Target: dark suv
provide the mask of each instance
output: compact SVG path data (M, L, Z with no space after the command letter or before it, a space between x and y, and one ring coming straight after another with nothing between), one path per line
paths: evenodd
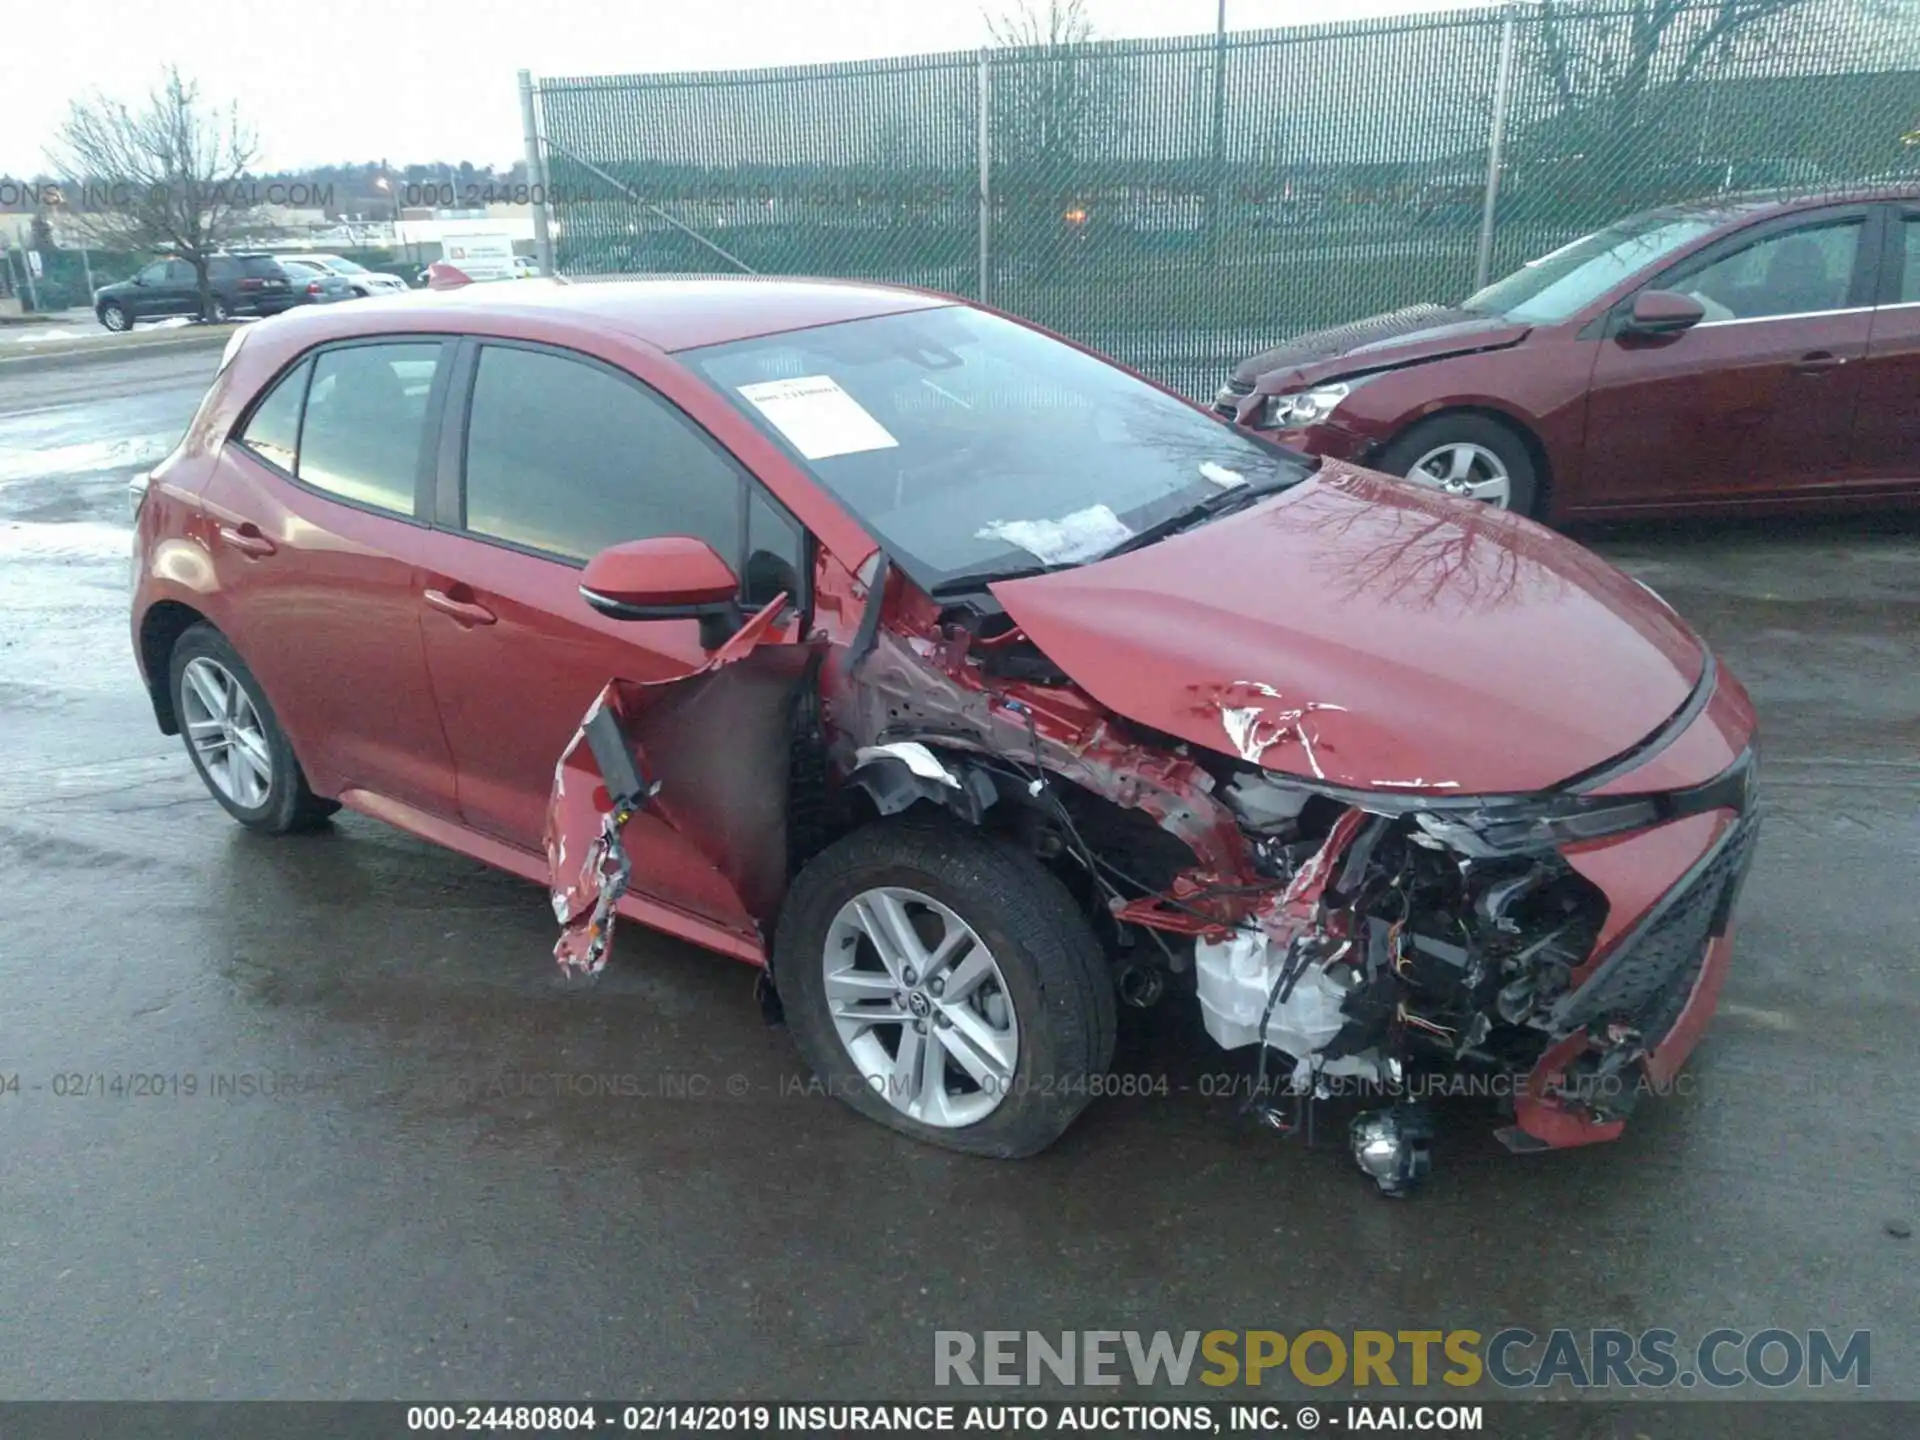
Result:
M130 280L102 287L94 295L94 308L102 326L113 331L129 330L136 321L168 316L200 314L201 305L198 281L193 265L183 259L171 258L151 263ZM295 285L277 259L266 253L215 254L209 261L212 319L223 320L236 315L270 315L307 301L304 287Z

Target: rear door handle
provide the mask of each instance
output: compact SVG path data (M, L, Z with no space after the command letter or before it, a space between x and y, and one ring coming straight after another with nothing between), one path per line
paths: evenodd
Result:
M223 544L243 554L258 558L273 555L277 548L273 541L267 537L252 522L244 522L237 526L222 525L218 527L218 535Z
M497 618L493 611L475 602L457 599L440 589L428 588L423 593L423 597L429 605L447 614L463 625L489 625L495 623Z
M1793 368L1797 373L1808 374L1817 374L1839 368L1846 363L1846 358L1827 351L1814 351L1802 356Z

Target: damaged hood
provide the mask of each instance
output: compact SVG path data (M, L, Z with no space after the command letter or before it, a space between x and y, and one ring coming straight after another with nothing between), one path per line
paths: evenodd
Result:
M1313 478L1263 503L1129 554L1061 572L995 584L992 591L1015 622L1075 683L1118 715L1201 746L1291 774L1350 787L1459 794L1542 790L1632 748L1680 710L1706 666L1704 647L1673 611L1642 586L1572 542L1514 514L1329 461Z
M1478 314L1443 305L1419 305L1303 335L1241 362L1233 371L1233 381L1250 387L1271 374L1284 387L1351 373L1513 345L1529 334L1529 328L1496 315Z

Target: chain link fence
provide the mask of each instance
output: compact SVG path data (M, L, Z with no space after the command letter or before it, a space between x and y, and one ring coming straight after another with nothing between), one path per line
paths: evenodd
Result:
M1080 43L789 69L541 80L531 106L557 270L570 276L737 271L860 277L925 286L984 299L1088 343L1199 399L1210 395L1232 363L1293 334L1418 301L1446 301L1619 215L1666 202L1738 191L1817 188L1920 177L1920 0L1549 0L1378 21L1151 41Z

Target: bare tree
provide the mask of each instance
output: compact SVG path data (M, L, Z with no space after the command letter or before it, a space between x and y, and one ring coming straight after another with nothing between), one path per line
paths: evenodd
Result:
M247 207L240 185L257 154L257 138L232 105L222 108L202 102L198 85L170 66L143 106L135 108L101 95L72 102L48 158L85 204L68 211L69 220L88 243L106 249L171 253L195 267L203 318L212 318L214 306L208 274L208 260L236 235Z
M1538 59L1560 115L1584 117L1593 134L1618 138L1636 134L1659 123L1661 106L1650 103L1657 92L1672 97L1734 39L1804 4L1808 0L1632 0L1597 11L1574 0L1541 0L1537 17Z
M1085 0L1023 0L1017 9L987 18L988 31L999 47L1027 52L1004 86L1008 102L1001 109L1007 123L1002 143L1008 160L1067 159L1074 155L1092 120L1088 63L1078 48L1093 37L1092 26L1085 13ZM1001 67L995 79L1007 74L1007 67Z

